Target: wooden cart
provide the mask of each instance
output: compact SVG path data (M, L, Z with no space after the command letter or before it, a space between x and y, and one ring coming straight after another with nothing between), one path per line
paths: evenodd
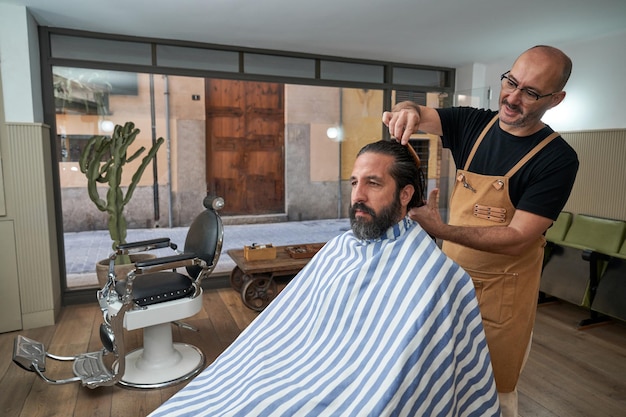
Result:
M246 260L243 249L231 249L226 251L236 264L230 275L230 281L232 288L240 293L244 305L256 311L262 311L273 299L277 294L277 285L273 277L293 275L297 274L321 248L325 243L280 246L276 246L276 257L272 259L256 260Z

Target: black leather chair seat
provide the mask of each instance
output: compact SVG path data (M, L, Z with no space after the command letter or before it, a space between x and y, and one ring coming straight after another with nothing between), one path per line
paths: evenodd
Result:
M172 271L166 271L157 273L145 274L136 276L133 282L133 297L136 304L142 307L166 301L170 301L186 297L195 291L191 277ZM125 294L126 281L116 281L115 289L120 294Z

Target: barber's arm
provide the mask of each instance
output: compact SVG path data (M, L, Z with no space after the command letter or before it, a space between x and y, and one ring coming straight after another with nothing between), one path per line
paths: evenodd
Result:
M435 109L418 105L410 101L407 101L396 104L391 111L383 113L382 121L389 129L390 135L396 138L405 146L408 142L411 135L419 130L424 132L441 136L443 133L439 115Z
M434 189L430 194L427 204L421 207L410 209L409 216L414 220L418 222L424 230L434 237L452 242L475 249L495 253L515 256L520 254L525 247L535 241L553 223L550 219L517 209L509 226L478 227L449 225L443 222L440 216L437 204L438 189Z

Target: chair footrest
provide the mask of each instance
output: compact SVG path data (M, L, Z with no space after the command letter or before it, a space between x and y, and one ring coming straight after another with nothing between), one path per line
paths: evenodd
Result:
M93 389L99 386L115 385L116 381L114 381L114 376L108 369L103 360L104 352L102 351L80 354L73 363L73 370L75 375L80 378L83 385Z
M18 334L14 341L13 362L22 368L28 371L34 371L37 369L42 372L45 372L46 366L46 353L44 345L40 342L34 340Z

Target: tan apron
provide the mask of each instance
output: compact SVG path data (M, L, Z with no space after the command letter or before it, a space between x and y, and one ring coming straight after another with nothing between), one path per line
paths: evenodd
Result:
M545 238L541 236L519 256L502 255L472 249L446 241L443 244L443 251L465 269L473 280L486 334L498 392L507 393L515 389L535 319ZM554 138L558 136L556 132L547 137L528 153L505 176L489 176L469 172L468 168L479 146L487 132L498 119L497 114L480 134L468 158L463 170L457 170L456 183L451 196L450 205L451 210L449 224L460 226L507 226L512 219L515 209L509 197L509 178Z

